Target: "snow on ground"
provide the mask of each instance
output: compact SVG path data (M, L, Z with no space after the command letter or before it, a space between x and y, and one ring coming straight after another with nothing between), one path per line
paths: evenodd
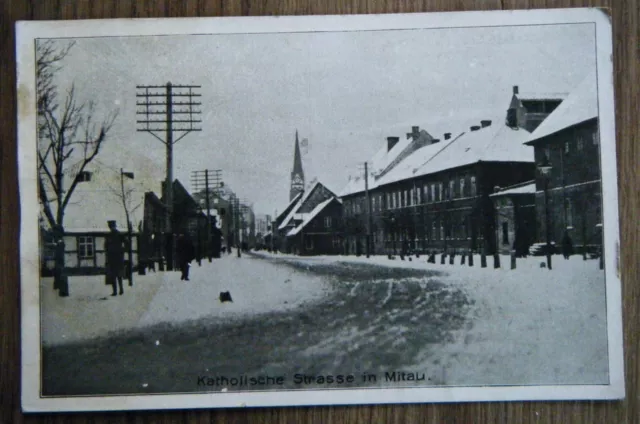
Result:
M323 296L329 288L322 279L304 275L297 271L244 255L238 259L234 253L209 262L203 259L201 267L192 262L190 281L180 281L180 271L149 273L144 276L134 275L134 286L130 288L125 280L124 296L111 297L111 286L104 285L104 276L86 276L70 277L70 297L60 298L52 288L52 278L46 278L41 281L42 311L42 340L44 345L70 342L105 335L113 331L137 328L164 322L178 323L197 319L207 316L217 316L225 319L296 307L306 302L310 302ZM223 291L229 291L234 302L219 303L219 294ZM238 280L237 274L245 276L244 280Z
M454 343L445 344L438 349L438 357L433 357L427 349L416 366L430 373L434 379L448 385L489 384L603 384L608 382L608 371L605 281L597 260L583 260L581 256L576 255L567 260L558 255L553 256L553 269L540 268L545 257L530 257L517 260L517 269L510 270L510 256L501 256L502 268L493 269L493 256L487 257L487 268L480 268L480 255L474 256L474 266L461 265L459 256L455 258L455 265L440 264L440 255L436 256L436 264L426 263L426 256L390 260L385 256L329 256L303 257L262 252L258 254L303 262L345 262L368 263L390 267L437 270L445 273L438 281L463 289L476 303L468 328L459 331Z

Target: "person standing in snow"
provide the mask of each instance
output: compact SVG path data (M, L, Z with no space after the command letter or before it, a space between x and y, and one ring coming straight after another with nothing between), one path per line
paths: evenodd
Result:
M568 260L569 258L573 253L573 245L571 237L569 235L568 231L565 230L564 235L562 241L562 253L563 255L565 260Z
M195 258L195 252L194 248L193 243L189 237L184 235L185 234L180 234L177 240L176 245L176 249L177 259L178 265L181 271L181 280L189 281L189 272L190 262Z
M119 287L119 294L123 296L124 253L123 238L118 230L117 230L115 221L108 221L110 232L106 237L105 241L106 261L106 272L108 281L111 283L113 291L111 296L117 296Z

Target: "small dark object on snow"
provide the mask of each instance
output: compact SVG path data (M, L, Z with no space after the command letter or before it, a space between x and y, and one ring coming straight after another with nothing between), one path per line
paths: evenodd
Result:
M220 292L219 299L221 303L228 302L233 302L229 291L225 291L227 292Z
M412 258L410 257L407 258L409 259L407 260L412 261Z
M542 262L540 264L540 268L546 268L546 263Z

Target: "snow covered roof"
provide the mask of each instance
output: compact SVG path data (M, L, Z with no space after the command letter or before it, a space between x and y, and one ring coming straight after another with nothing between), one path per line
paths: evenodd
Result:
M532 182L525 185L521 184L512 188L508 187L490 195L490 197L496 197L506 195L532 194L535 194L536 188L535 182Z
M305 191L301 199L297 203L287 216L282 222L278 228L279 230L286 228L290 223L292 219L304 220L307 217L308 213L298 213L299 210L313 192L315 190L320 187L324 187L328 191L334 196L336 195L325 186L318 181L314 185L311 189Z
M463 133L433 156L414 172L413 176L430 174L479 162L534 162L534 153L532 147L522 144L529 138L530 133L521 128L514 129L505 125L504 118L493 119L492 124L487 127Z
M282 216L289 213L290 212L290 208L292 208L300 198L302 196L303 192L299 192L299 193L294 196L294 197L288 204L285 208L275 219L276 220L277 220Z
M319 204L309 213L305 214L306 216L300 224L287 233L287 236L293 236L297 234L312 220L328 205L333 201L338 199L334 198L336 197L332 197Z
M371 173L374 175L378 174L384 171L393 161L397 157L407 148L408 148L413 141L412 137L400 137L398 142L393 146L391 150L387 151L388 142L386 139L382 149L376 154L372 160Z
M589 74L551 114L539 125L526 142L531 143L542 138L553 134L564 129L598 117L597 90L597 83L595 72L590 72Z
M351 177L347 184L339 194L341 197L365 191L365 181L364 176L358 176L356 177ZM368 181L370 189L376 186L376 182L374 176L369 172L369 181Z
M564 92L548 93L540 93L532 92L530 93L526 92L522 92L516 95L520 101L535 100L541 101L544 100L563 100L567 98L569 93Z
M411 178L418 169L451 143L454 142L457 137L452 137L451 139L428 145L420 148L408 156L398 164L390 171L379 179L377 182L377 186L379 186Z
M410 147L413 141L412 137L400 137L398 142L393 146L391 150L388 150L388 140L385 140L384 144L372 158L368 181L369 189L376 186L375 178L388 168L398 156L402 154L406 149ZM342 190L339 195L344 196L361 192L365 190L365 181L364 176L351 177L347 184Z
M65 210L64 229L70 232L97 232L108 231L108 221L115 220L117 226L121 231L127 227L126 215L122 199L121 188L120 171L96 163L88 169L91 173L91 180L78 183ZM143 218L145 192L148 188L132 179L124 177L124 184L130 220L135 231Z

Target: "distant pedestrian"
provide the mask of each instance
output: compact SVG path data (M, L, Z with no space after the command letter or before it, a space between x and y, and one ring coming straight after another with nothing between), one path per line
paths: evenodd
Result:
M573 253L573 243L568 231L565 231L564 234L562 241L562 253L564 257L565 260L569 259L569 258Z
M112 285L112 296L118 295L118 288L120 295L123 295L124 252L124 239L117 229L115 221L108 221L110 232L106 237L105 243L106 257L106 273L107 279Z
M190 238L186 235L180 234L177 240L176 245L176 252L178 265L181 271L181 280L189 281L189 272L190 262L194 259L195 255L194 245Z

